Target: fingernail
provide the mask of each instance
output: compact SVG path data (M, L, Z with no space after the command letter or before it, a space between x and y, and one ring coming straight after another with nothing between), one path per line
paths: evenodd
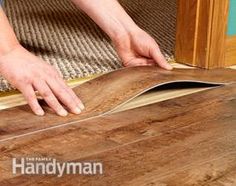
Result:
M66 110L62 109L57 113L61 116L67 116L68 114L68 112Z
M81 112L80 107L79 109L78 107L74 109L74 113L76 114L80 114Z
M85 108L84 104L81 103L79 106L80 106L81 110L84 110Z
M168 65L167 69L168 67L168 70L173 70L173 67L170 65Z
M45 114L43 110L37 110L36 113L36 115L41 116L43 116Z

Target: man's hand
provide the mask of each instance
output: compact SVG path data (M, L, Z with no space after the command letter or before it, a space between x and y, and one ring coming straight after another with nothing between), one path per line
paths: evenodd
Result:
M126 66L149 66L158 65L163 68L168 70L172 70L172 66L168 64L161 52L158 45L153 38L144 31L139 28L137 28L137 29L127 34L116 37L114 44L116 48L117 52L121 59L125 67Z
M84 107L81 102L75 94L65 83L54 68L29 52L19 45L17 45L14 49L4 55L0 57L0 73L15 87L22 92L28 103L35 114L40 115L44 115L44 111L39 104L36 96L35 91L37 91L47 103L58 115L62 116L66 116L68 113L62 105L66 106L69 111L78 115Z

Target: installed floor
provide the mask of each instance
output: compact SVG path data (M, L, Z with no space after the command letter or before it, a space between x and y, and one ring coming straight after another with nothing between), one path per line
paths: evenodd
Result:
M191 69L177 69L171 72L167 72L154 67L139 67L120 70L101 76L74 89L84 102L87 109L81 116L70 115L66 118L57 117L45 104L44 108L48 111L46 117L37 117L32 114L28 106L21 106L5 110L0 112L1 121L0 126L0 185L138 185L236 185L236 143L236 134L235 130L236 116L236 71L228 69L211 71ZM34 176L12 175L11 165L12 157L27 157L30 156L43 156L55 158L61 161L89 161L94 160L104 162L104 175L90 176L67 175L59 179L53 176ZM127 107L120 110L122 104L150 89L170 82L207 82L208 89L200 92L128 110Z

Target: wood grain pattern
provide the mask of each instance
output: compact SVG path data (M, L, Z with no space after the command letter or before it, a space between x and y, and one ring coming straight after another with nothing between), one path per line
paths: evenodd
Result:
M27 104L27 103L22 94L18 92L1 92L0 95L0 110L6 109ZM199 90L201 90L201 88L199 89L196 87L185 87L185 89L183 89L169 90L158 92L158 96L156 98L156 102L163 101L169 99L186 95L197 92ZM93 77L90 79L89 78L81 82L81 79L79 79L67 82L68 85L73 88L87 81L93 79ZM174 62L170 64L175 68L188 69L194 68L186 65L175 63ZM236 66L231 66L228 68L235 69L236 69ZM149 99L148 95L146 98ZM144 98L143 101L145 101Z
M231 66L226 63L225 58L226 53L225 51L227 31L228 13L229 1L227 0L224 1L220 0L205 0L187 1L188 3L185 1L179 0L179 9L180 13L178 13L180 16L177 21L176 53L177 61L188 65L200 67L208 69L218 68L222 67ZM192 3L192 8L184 4ZM182 40L186 42L181 46ZM184 15L188 18L180 17ZM178 36L182 33L181 37ZM187 22L184 24L181 22Z
M0 92L0 110L6 109L27 104L27 103L23 96L20 92L16 91L11 91L9 92ZM83 79L80 78L78 79L67 81L67 85L73 88L79 85L97 77L101 75L103 74L101 74L99 75L91 76L87 78ZM176 63L172 61L171 64L174 68L186 69L190 69L194 67L192 67L185 65ZM186 94L185 93L185 92L180 93L180 95L185 95L190 93L190 91L188 89ZM168 96L166 96L166 99L168 99ZM196 90L192 91L195 92L195 91Z
M196 29L196 39L194 55L194 60L191 62L190 60L189 63L192 63L193 66L207 67L208 66L206 63L208 47L209 37L209 31L210 33L209 26L210 22L209 20L211 16L210 8L212 5L212 1L210 0L202 0L204 1L199 1L198 14L197 22Z
M178 0L177 20L176 31L176 38L175 53L175 57L177 61L177 62L191 64L192 66L192 63L188 63L194 61L194 56L195 46L194 46L196 42L196 36L195 38L197 20L198 0L188 0L190 1L182 0Z
M236 64L236 36L230 36L230 37L228 36L226 40L226 47L225 51L226 49L225 59L226 57L225 61L227 65L227 66L234 65Z
M211 0L212 2L212 6L210 10L211 15L210 20L208 34L207 56L206 63L206 68L210 69L215 68L226 67L225 58L225 49L227 33L228 14L229 8L229 1L227 0L224 1L220 0Z
M82 99L86 107L85 111L80 115L72 115L72 114L65 118L57 116L43 103L42 104L47 112L46 117L40 117L33 115L28 105L26 105L0 111L0 141L13 137L17 135L22 135L28 132L32 132L36 130L43 130L48 127L54 127L60 125L66 125L72 122L102 115L113 110L117 107L147 90L156 86L170 82L185 81L200 81L220 83L224 83L235 82L236 78L236 71L228 69L226 70L213 70L213 71L193 69L190 70L176 69L172 71L166 71L158 68L150 67L136 67L132 68L125 68L99 77L83 84L74 89L75 93Z
M116 185L159 185L177 186L210 185L235 185L236 183L236 113L236 84L228 84L228 85L186 96L119 113L108 115L69 125L10 140L4 142L0 142L0 185L86 185ZM33 176L17 175L13 176L11 173L11 157L33 157L35 156L51 157L63 161L100 161L104 163L104 175L89 176L67 175L61 178L53 176Z

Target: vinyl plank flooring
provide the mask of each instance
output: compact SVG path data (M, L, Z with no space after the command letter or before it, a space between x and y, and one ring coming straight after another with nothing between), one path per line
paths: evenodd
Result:
M235 185L236 183L236 112L236 84L228 84L223 86L197 93L149 105L134 109L77 122L69 125L37 132L5 141L0 142L0 185L120 185L229 185ZM28 157L31 156L43 156L55 158L61 161L100 161L104 163L104 175L89 176L67 175L61 178L53 176L31 176L19 175L13 176L11 173L11 157Z
M9 92L1 92L0 95L0 110L6 109L27 104L23 96L20 92L16 91L11 91ZM73 80L68 81L67 84L72 88L77 86L85 82L95 78L99 76L99 74L94 76L83 78L81 80L81 78ZM192 67L185 65L173 62L171 62L171 64L174 68L179 69L193 69L196 67ZM195 93L197 89L193 89L193 92L191 89L187 89L186 87L186 92L181 90L181 92L177 92L179 91L177 90L176 94L181 95L186 95L191 93ZM167 90L165 93L166 95L161 96L160 102L161 101L168 99L169 99L169 93ZM236 69L236 66L232 66L228 68L235 69ZM170 98L173 98L173 96L170 96ZM173 89L172 92L174 93ZM102 75L101 73L100 75Z
M65 118L57 116L43 103L42 104L47 112L46 117L40 117L33 115L30 109L27 105L12 108L0 111L0 141L8 139L18 135L22 135L39 130L44 130L50 127L54 127L62 125L65 125L82 120L103 115L112 111L119 106L125 103L135 97L154 87L173 82L211 82L216 84L219 83L228 83L236 81L236 71L231 69L215 70L210 71L206 70L192 69L176 69L172 71L168 71L162 70L156 67L135 67L131 68L127 68L115 71L101 76L85 83L75 88L74 89L75 93L80 97L85 104L86 110L80 115L72 115L72 114Z

